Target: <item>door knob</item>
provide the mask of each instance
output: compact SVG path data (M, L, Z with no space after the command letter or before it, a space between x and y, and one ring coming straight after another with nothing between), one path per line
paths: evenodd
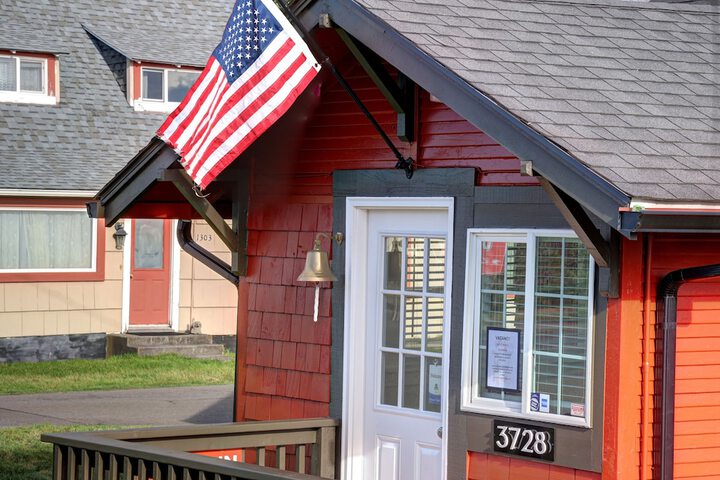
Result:
M442 438L443 434L443 427L441 426L440 428L439 426L436 432L436 433L439 438Z

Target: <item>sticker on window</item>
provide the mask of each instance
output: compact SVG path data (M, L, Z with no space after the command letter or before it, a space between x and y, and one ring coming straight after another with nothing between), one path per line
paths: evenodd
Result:
M441 405L441 392L442 370L442 365L432 364L434 365L429 365L428 372L428 404L433 405Z
M530 410L534 412L550 413L550 398L549 394L546 394L534 392L531 394L530 405Z
M586 416L585 415L585 408L584 404L571 403L571 408L570 412L571 416L582 417Z

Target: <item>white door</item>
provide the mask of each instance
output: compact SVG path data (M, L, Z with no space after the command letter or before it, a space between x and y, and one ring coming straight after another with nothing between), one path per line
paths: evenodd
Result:
M346 479L413 480L440 480L444 469L441 429L443 424L447 350L444 333L449 315L450 284L449 277L449 228L451 207L433 208L415 206L411 208L367 208L354 230L364 241L353 243L349 267L358 271L351 273L352 342L356 345L349 352L346 372L347 392L351 415L344 424L349 431L351 466L346 472Z

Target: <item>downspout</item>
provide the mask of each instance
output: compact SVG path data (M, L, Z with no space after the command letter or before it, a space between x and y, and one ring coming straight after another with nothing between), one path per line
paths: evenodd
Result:
M239 276L232 272L232 267L213 254L199 245L193 240L191 231L192 223L187 220L178 220L177 224L176 235L181 248L194 258L198 260L209 268L237 286L239 283Z
M677 294L680 287L687 281L716 277L720 276L720 263L705 266L693 267L674 271L668 274L659 282L657 290L657 319L662 323L663 333L663 351L661 425L661 456L660 460L661 480L673 480L674 458L675 380L677 308Z

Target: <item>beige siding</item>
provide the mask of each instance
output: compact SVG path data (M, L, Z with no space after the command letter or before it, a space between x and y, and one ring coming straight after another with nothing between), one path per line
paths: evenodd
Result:
M113 235L114 229L107 229L105 245L105 282L60 282L8 283L0 284L0 337L52 335L78 333L120 332L121 327L122 269L122 252L115 250Z
M84 333L112 333L121 331L123 252L116 250L113 237L114 228L109 228L106 233L105 252L105 280L98 282L48 282L26 283L0 283L0 337L33 336ZM235 286L212 271L182 251L180 257L179 312L179 330L184 332L193 321L201 321L203 334L236 334L237 292ZM196 222L193 235L198 243L224 260L230 263L230 253L214 232L203 222Z
M182 251L180 265L179 326L180 330L185 330L194 320L202 323L202 332L209 334L236 334L237 304L237 291L235 286L209 269L199 261ZM193 233L194 240L202 247L208 250L230 264L230 252L208 225L203 222L194 222Z

